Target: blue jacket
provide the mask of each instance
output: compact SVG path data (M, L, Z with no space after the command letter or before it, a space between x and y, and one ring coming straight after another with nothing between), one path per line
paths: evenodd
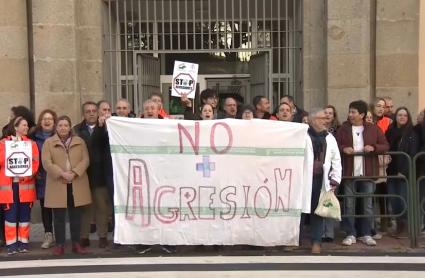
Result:
M54 135L53 131L49 133L44 132L41 130L36 130L32 135L31 133L30 138L36 142L39 151L40 157L40 163L38 171L36 177L36 189L37 199L44 199L45 190L46 182L46 172L44 168L43 168L41 155L42 151L43 145L46 139Z

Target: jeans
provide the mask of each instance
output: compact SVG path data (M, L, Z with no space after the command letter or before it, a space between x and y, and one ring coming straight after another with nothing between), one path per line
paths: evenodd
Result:
M310 222L311 226L311 239L312 243L320 243L321 241L323 230L323 223L324 219L320 216L316 215L314 212L316 209L318 205L319 200L322 187L323 176L314 176L313 179L312 193L311 204Z
M319 200L322 187L322 176L314 176L313 179L312 189L311 204L311 212L309 216L310 222L310 238L312 243L321 243L322 236L323 230L323 224L324 218L321 217L315 214L314 212L317 207ZM301 244L301 239L303 235L304 231L303 227L305 220L306 215L302 215L301 219L300 228L300 246Z
M404 212L400 217L400 219L407 219L407 206L406 208L407 200L407 187L408 185L404 179L399 179L391 178L393 179L388 179L387 184L388 194L394 195L398 195L406 201L406 205L400 198L394 197L390 197L391 206L392 208L392 212L394 215L399 214L404 210Z
M372 197L362 197L358 198L352 197L345 197L344 202L344 208L345 214L349 216L343 218L343 226L345 230L347 236L370 236L373 225L372 224L374 220L373 215L373 202ZM353 195L360 196L363 194L372 194L375 190L375 183L371 181L357 180L349 180L344 183L344 195ZM367 217L357 218L359 224L358 229L356 232L355 219L352 215L355 215L356 211L356 203L360 206L357 211L362 215Z
M335 227L337 224L335 219L327 218L324 219L323 228L324 226L323 231L322 238L327 238L334 239L335 235Z

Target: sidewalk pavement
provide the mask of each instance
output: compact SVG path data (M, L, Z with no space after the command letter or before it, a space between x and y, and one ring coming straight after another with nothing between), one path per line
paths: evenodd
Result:
M371 247L365 245L359 241L351 246L343 246L341 243L344 235L340 232L334 242L330 243L322 243L322 255L363 255L367 256L372 255L402 255L425 256L425 237L420 238L419 243L417 248L411 248L409 239L398 239L385 235L381 240L377 240L377 246ZM272 247L264 248L244 246L240 245L234 246L177 246L177 253L170 256L245 256L272 255L309 255L311 246L309 240L305 239L302 243L302 246L291 251L289 251L282 247ZM13 260L18 259L46 259L53 258L51 254L51 249L44 250L40 248L41 243L44 237L44 231L43 226L40 222L40 208L36 203L32 212L33 216L32 219L30 243L30 252L25 254L19 254L8 257ZM113 257L136 256L162 256L167 255L159 248L154 248L152 253L144 255L139 255L134 246L120 246L112 244L112 234L110 233L108 237L110 241L109 247L102 249L98 248L98 238L96 234L90 234L91 245L88 249L90 253L88 257ZM66 247L66 253L65 257L73 258L78 256L71 255L70 242ZM7 257L5 248L0 249L0 257ZM69 243L69 226L67 227L67 238Z

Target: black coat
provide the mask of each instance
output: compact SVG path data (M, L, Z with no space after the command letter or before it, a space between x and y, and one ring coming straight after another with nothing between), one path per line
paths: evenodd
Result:
M89 179L90 187L100 187L107 186L110 182L108 176L109 175L108 171L111 171L109 162L110 163L109 140L106 128L96 125L92 134L91 135L85 121L73 127L74 132L85 141L88 149L90 161L89 167L87 171Z
M403 132L398 128L392 124L386 133L386 137L390 145L390 151L399 151L407 153L412 159L416 155L419 150L420 144L419 137L416 131L412 128L408 128ZM409 168L407 158L401 155L391 155L391 161L387 169L387 175L396 175L400 173L408 177Z
M418 136L419 140L419 152L425 152L425 124L417 124L414 128ZM420 155L417 160L417 163L416 167L417 171L416 173L417 177L424 176L425 176L425 153L424 155Z

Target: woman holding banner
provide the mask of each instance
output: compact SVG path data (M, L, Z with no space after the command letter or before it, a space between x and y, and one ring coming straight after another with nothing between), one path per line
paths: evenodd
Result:
M89 164L89 157L87 148L84 140L79 137L72 134L71 129L71 119L66 116L62 116L57 119L56 134L45 141L42 151L42 163L47 173L45 195L45 207L53 208L53 219L56 242L56 246L53 251L54 255L59 256L64 254L65 234L65 216L68 211L70 225L72 245L72 252L79 254L85 254L88 252L79 244L80 238L81 216L81 207L91 203L91 192L89 186L87 171Z
M21 252L27 252L29 240L31 208L33 203L36 199L35 178L39 164L39 153L36 143L29 139L27 135L29 129L27 120L22 117L17 117L11 124L11 135L5 138L0 141L0 204L4 210L5 218L5 237L8 254L11 255Z

